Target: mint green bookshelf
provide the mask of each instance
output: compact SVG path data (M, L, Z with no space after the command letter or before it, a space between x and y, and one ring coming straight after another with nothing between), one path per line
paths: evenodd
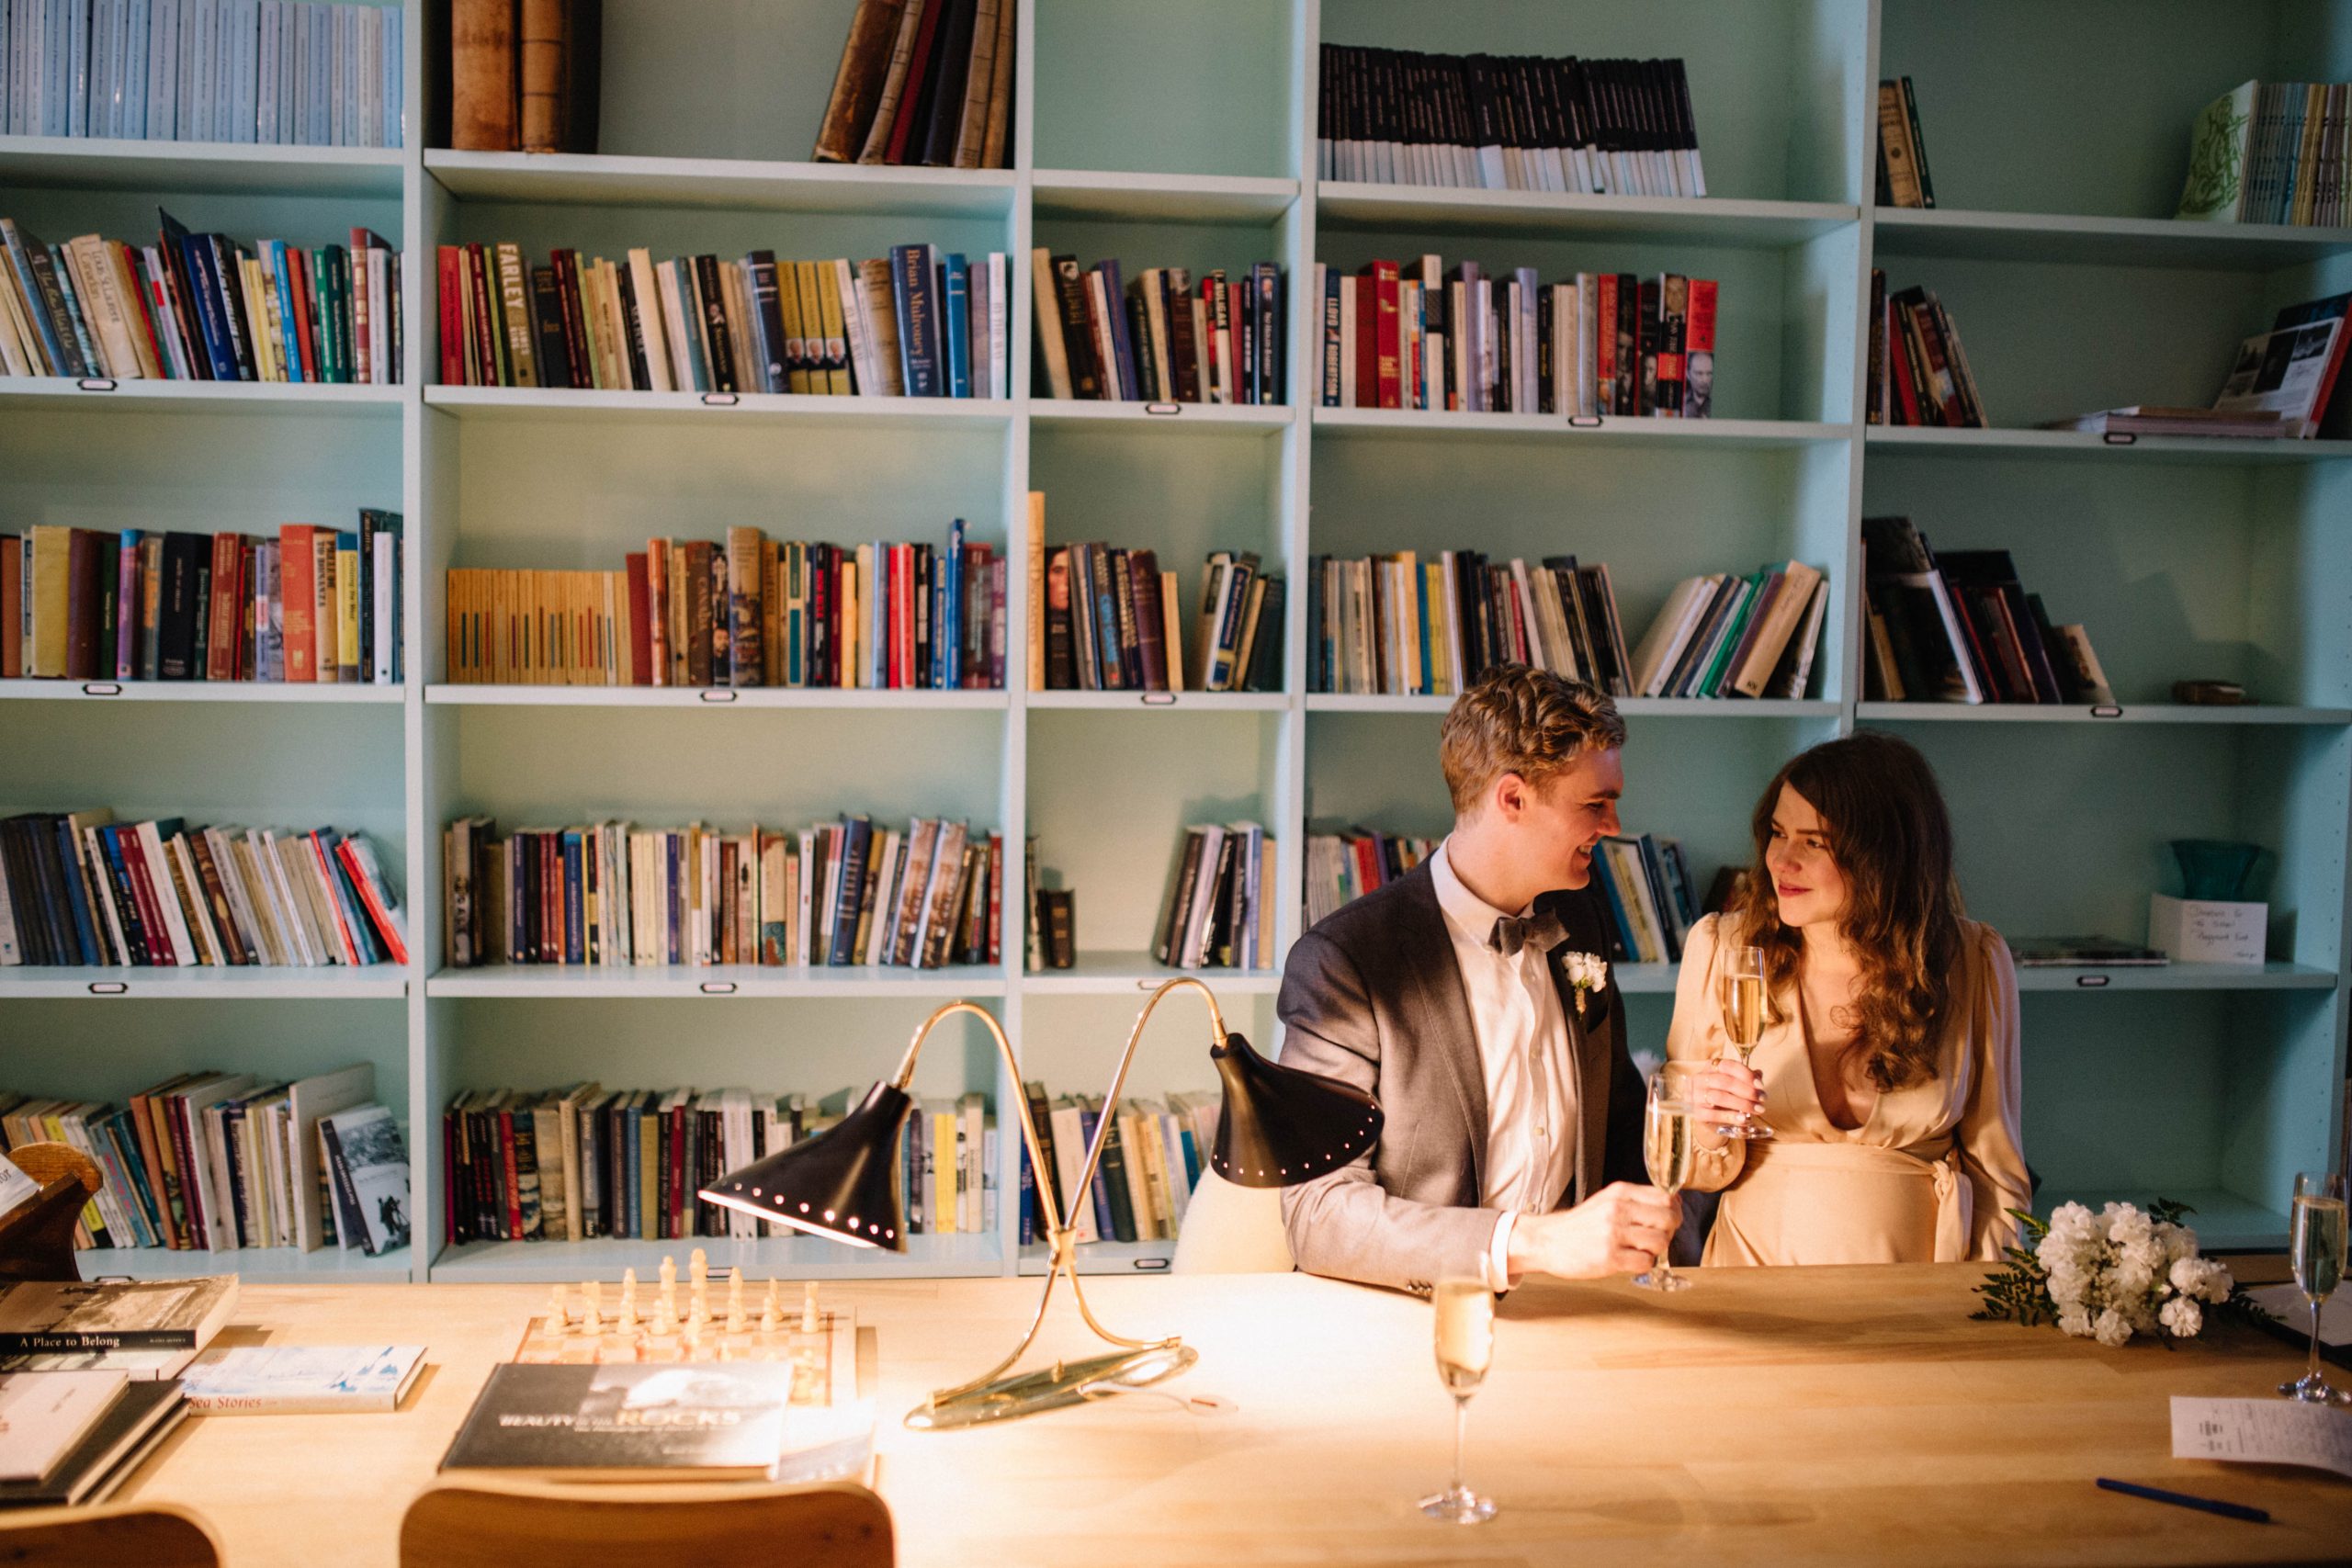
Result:
M2281 303L2352 285L2352 231L2171 223L2191 114L2237 80L2352 76L2352 0L2153 0L2132 14L2000 0L1957 9L1922 0L1505 0L1435 12L1422 0L1033 0L1021 17L1012 170L880 169L806 163L853 0L607 1L603 154L528 158L424 148L427 8L407 9L411 146L378 151L0 138L0 206L46 237L149 234L158 202L195 226L322 243L365 222L408 256L406 386L384 389L0 380L0 523L250 529L391 504L409 517L410 682L397 690L0 682L0 812L104 803L122 813L365 828L404 873L415 962L367 971L0 970L8 1087L107 1098L208 1062L289 1074L368 1059L410 1136L421 1242L401 1256L115 1254L93 1264L147 1274L235 1267L253 1280L610 1278L681 1243L442 1246L437 1110L456 1092L493 1084L738 1085L824 1097L879 1076L931 1007L968 995L999 1013L1033 1078L1091 1092L1160 968L1147 953L1171 847L1185 821L1255 818L1278 834L1277 945L1297 935L1306 827L1446 828L1433 748L1444 700L1306 693L1303 574L1313 554L1453 547L1605 559L1636 632L1682 576L1792 554L1829 569L1836 598L1809 695L1775 703L1629 701L1629 826L1680 837L1702 872L1741 856L1753 797L1792 750L1863 726L1895 729L1929 752L1954 802L1971 908L2007 932L2139 931L2173 836L2248 837L2277 852L2271 962L2259 968L2024 972L2026 1144L2050 1201L2168 1195L2195 1203L2209 1245L2278 1246L2289 1177L2342 1146L2352 766L2352 443L2109 442L2031 424L2110 403L2205 400L2233 346ZM1048 535L1151 547L1190 596L1211 548L1255 549L1293 586L1284 691L1270 694L698 692L462 687L443 682L441 572L454 566L608 567L649 536L942 538L951 515L1001 548L1017 543L1030 490L1046 492ZM1293 312L1290 408L1060 404L1032 395L1025 255L1034 244L1142 265L1344 265L1428 251L1498 265L1687 271L1724 281L1722 419L1690 424L1311 408L1309 324ZM1079 891L1079 966L1034 976L1011 964L953 969L442 969L439 829L451 816L791 825L847 809L967 816ZM434 387L433 247L503 238L526 244L869 254L911 238L1013 258L1013 396L977 403ZM1600 197L1319 183L1314 176L1315 61L1322 40L1419 49L1688 57L1713 194L1702 199ZM2089 625L2121 699L2115 712L1861 703L1858 519L1907 511L1939 546L2006 546L2058 616ZM1957 318L1999 429L1887 430L1860 418L1870 267L1937 288ZM785 1237L703 1245L752 1271L862 1278L1008 1274L1037 1264L1016 1245L1017 1151L999 1138L1000 1227L878 1260ZM1871 206L1877 78L1916 82L1941 209L1881 212ZM1180 1002L1157 1018L1132 1081L1139 1093L1206 1087L1198 1010ZM920 1094L1012 1093L982 1033L956 1020L923 1059ZM1617 972L1638 1046L1663 1040L1674 972L1636 964ZM1276 974L1209 973L1234 1024L1272 1044ZM2171 681L2242 679L2260 707L2179 708ZM1166 1244L1102 1245L1090 1268L1156 1270ZM1032 609L1012 575L1014 647Z

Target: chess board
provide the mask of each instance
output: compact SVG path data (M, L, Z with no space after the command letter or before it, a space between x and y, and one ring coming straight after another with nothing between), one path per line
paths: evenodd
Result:
M530 1317L512 1359L520 1362L580 1364L651 1362L788 1361L796 1366L790 1402L797 1405L833 1405L856 1398L855 1321L854 1312L824 1311L815 1330L804 1329L797 1314L782 1328L767 1332L754 1323L730 1333L719 1318L699 1325L688 1321L673 1333L657 1334L646 1321L626 1331L608 1318L592 1331L576 1321L558 1323L546 1314Z

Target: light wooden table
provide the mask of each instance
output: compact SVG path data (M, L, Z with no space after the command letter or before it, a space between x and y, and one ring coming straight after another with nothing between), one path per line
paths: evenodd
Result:
M1171 1398L1143 1395L986 1430L926 1436L895 1425L927 1389L977 1373L1015 1338L1035 1302L1035 1280L888 1282L826 1287L877 1331L884 1423L879 1477L909 1564L1150 1564L1709 1562L1722 1563L2159 1563L2352 1561L2352 1484L2314 1472L2172 1461L2167 1395L2261 1395L2299 1362L2289 1346L2251 1331L2224 1332L2176 1353L2144 1342L2113 1352L2055 1332L1968 1321L1973 1265L1699 1272L1695 1290L1661 1299L1622 1283L1530 1283L1503 1303L1494 1375L1471 1406L1470 1479L1503 1504L1498 1520L1468 1530L1422 1520L1412 1502L1444 1482L1452 1422L1431 1363L1430 1306L1418 1300L1295 1275L1096 1280L1089 1295L1109 1327L1138 1336L1181 1331L1201 1350L1200 1366L1170 1387L1232 1401L1229 1414L1193 1414ZM548 1297L535 1286L250 1288L235 1321L286 1343L424 1342L430 1367L401 1412L389 1416L193 1418L149 1461L123 1495L192 1504L215 1521L236 1564L390 1564L400 1521L486 1375ZM2101 1474L2257 1504L2278 1522L2247 1525L2095 1490ZM1057 1348L1084 1350L1067 1301L1057 1301Z

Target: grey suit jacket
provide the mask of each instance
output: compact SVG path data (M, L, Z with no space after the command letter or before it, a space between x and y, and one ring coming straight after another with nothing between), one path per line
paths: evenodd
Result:
M1282 1208L1289 1242L1298 1265L1308 1271L1424 1292L1441 1277L1480 1277L1499 1212L1480 1207L1488 1114L1480 1055L1464 989L1427 863L1396 882L1353 901L1305 932L1289 953L1276 1009L1284 1025L1282 1063L1345 1080L1374 1095L1386 1118L1380 1141L1366 1157L1314 1181L1282 1190ZM1576 1060L1581 1129L1574 1179L1560 1202L1571 1205L1614 1180L1645 1181L1639 1136L1645 1088L1626 1052L1615 981L1589 995L1580 1021L1561 959L1568 951L1608 953L1597 891L1561 896L1569 939L1551 958Z

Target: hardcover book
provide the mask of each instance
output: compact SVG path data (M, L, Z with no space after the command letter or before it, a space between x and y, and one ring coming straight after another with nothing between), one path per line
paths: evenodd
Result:
M504 1363L496 1366L440 1464L443 1471L494 1471L513 1475L569 1481L764 1480L773 1477L782 1452L795 1369L785 1362L583 1365Z
M182 1385L190 1408L205 1414L283 1414L393 1411L423 1367L424 1346L272 1346L217 1348L204 1352L184 1372Z
M226 1322L236 1303L240 1280L234 1274L180 1280L98 1283L77 1281L26 1281L0 1284L0 1353L180 1349L195 1350L207 1344Z

